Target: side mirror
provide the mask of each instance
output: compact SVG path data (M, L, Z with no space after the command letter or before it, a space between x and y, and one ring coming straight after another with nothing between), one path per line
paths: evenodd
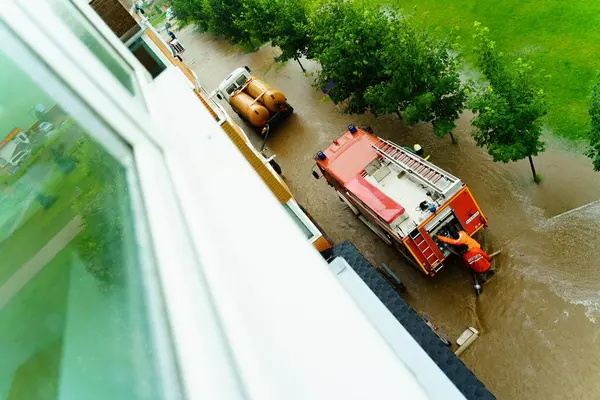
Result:
M221 95L219 94L217 94L216 97L220 100L222 100L223 99Z
M248 66L244 66L244 68L245 68L247 72L251 72L250 68Z
M313 169L312 174L315 179L319 179L320 177L318 173L316 172L318 171L314 171Z

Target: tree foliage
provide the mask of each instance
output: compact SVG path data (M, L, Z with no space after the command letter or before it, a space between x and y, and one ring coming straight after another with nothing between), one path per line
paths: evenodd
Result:
M308 13L304 1L300 0L246 0L244 4L244 10L238 23L250 36L256 39L261 43L271 42L272 46L279 47L282 53L278 58L279 61L286 61L290 59L298 59L306 54L310 41L308 19Z
M242 0L205 0L207 1L210 18L209 26L209 30L216 34L224 37L233 43L245 43L251 40L250 35L238 24L241 19L244 11L244 6Z
M397 113L403 117L408 124L420 122L432 122L434 129L434 133L441 137L449 133L456 127L455 122L465 105L467 98L466 92L459 75L460 63L454 49L456 43L435 38L407 16L400 17L391 13L389 33L379 55L383 66L384 77L382 82L368 89L365 97L371 105L371 110L375 115Z
M350 2L334 1L321 6L312 18L312 41L309 48L309 56L319 61L322 68L316 83L322 88L332 86L328 93L334 102L345 102L345 111L349 113L363 113L370 110L375 116L395 112L403 116L408 124L420 122L432 122L436 135L443 136L455 128L455 122L465 105L467 96L459 75L460 64L452 42L435 38L414 22L410 16L400 16L392 11Z
M586 154L590 158L592 159L593 165L595 171L600 171L600 71L598 74L598 81L594 87L593 87L591 99L591 106L589 112L591 119L591 128L589 132L589 149Z
M495 42L488 38L488 29L476 23L476 38L478 42L475 52L478 58L477 63L487 83L486 87L470 96L469 107L478 115L472 120L473 134L478 146L485 146L495 162L503 162L516 161L529 157L533 169L532 158L545 150L544 142L540 140L542 129L542 117L546 115L546 107L543 90L537 87L536 82L537 75L534 71L533 65L521 58L511 61L496 49Z
M346 113L363 113L371 108L371 103L364 97L369 88L382 82L386 78L380 52L385 45L389 30L389 20L383 11L373 7L368 7L364 9L351 1L334 0L320 7L311 17L312 40L309 47L308 56L318 61L322 67L315 84L322 88L331 86L328 94L335 103L344 102Z
M268 42L282 50L281 61L305 56L318 62L321 68L314 84L325 90L334 102L343 104L345 113L359 114L369 111L376 115L396 112L409 124L431 121L436 135L441 137L451 132L467 100L467 91L460 79L461 62L457 54L455 39L437 39L409 16L354 0L233 0L171 0L171 6L180 20L197 24L200 29L224 36L234 42L249 42L253 38L261 43ZM495 161L509 162L536 155L545 149L541 139L541 119L546 113L543 92L537 88L532 64L519 59L511 63L496 50L494 42L487 38L487 29L481 27L476 35L479 44L475 50L483 76L489 83L486 88L472 94L469 104L478 115L473 121L474 136L479 146L486 146Z
M242 0L171 0L170 4L177 19L184 23L194 23L201 32L210 32L223 37L234 43L250 42L250 36L240 24L244 10L244 4Z
M178 20L183 24L196 24L201 31L208 31L209 29L210 17L209 6L205 0L171 0L169 4Z
M72 207L82 218L84 229L79 235L75 243L79 255L86 264L86 269L100 281L108 284L112 284L119 280L122 274L121 268L124 263L124 226L126 222L122 217L128 213L127 206L129 202L127 196L125 175L121 166L102 148L91 139L87 137L82 137L77 142L72 153L76 160L78 172L82 179L77 182L77 195Z

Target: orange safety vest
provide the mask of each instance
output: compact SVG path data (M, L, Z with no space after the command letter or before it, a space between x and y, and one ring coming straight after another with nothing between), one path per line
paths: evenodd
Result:
M488 254L479 248L475 248L468 251L463 254L463 260L467 266L477 273L485 272L490 269L491 263L491 259Z
M455 239L443 236L437 236L438 239L443 242L457 246L459 246L462 244L466 244L469 248L469 250L476 248L478 249L482 247L476 240L472 238L464 231L458 231L459 239Z

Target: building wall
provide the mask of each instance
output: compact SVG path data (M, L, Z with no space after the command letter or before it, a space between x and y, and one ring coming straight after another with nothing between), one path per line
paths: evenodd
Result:
M138 26L136 22L127 9L117 0L92 0L89 4L99 15L111 29L119 38L123 38L129 31Z
M263 162L249 147L249 146L235 130L227 120L221 127L243 155L248 161L264 182L278 199L282 205L292 198L292 194L277 178L268 168Z

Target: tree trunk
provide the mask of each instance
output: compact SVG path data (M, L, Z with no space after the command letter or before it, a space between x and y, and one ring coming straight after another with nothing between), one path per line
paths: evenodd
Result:
M396 110L396 113L401 120L402 120L402 116L399 110Z
M538 178L538 176L536 172L534 164L531 156L528 156L529 161L531 169L533 176L534 181L535 183L539 183L540 182Z
M450 132L449 135L450 135L452 144L456 145L457 143L457 142L452 132Z
M297 62L299 65L303 73L307 72L306 71L302 64L301 63L298 57L294 57Z
M255 46L254 41L253 42L252 37L249 37L248 39L248 43L249 43L251 47L253 52L259 51L258 50L259 48Z

